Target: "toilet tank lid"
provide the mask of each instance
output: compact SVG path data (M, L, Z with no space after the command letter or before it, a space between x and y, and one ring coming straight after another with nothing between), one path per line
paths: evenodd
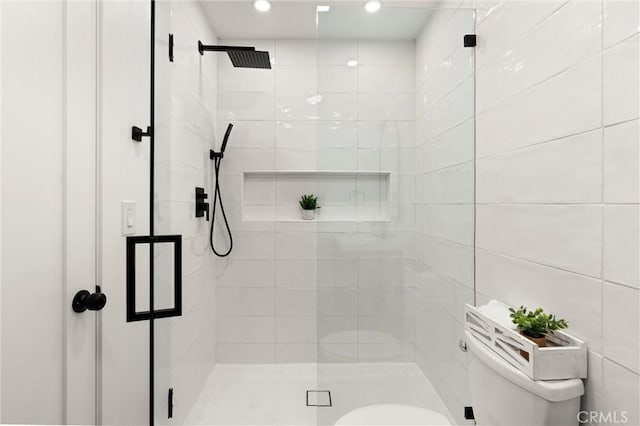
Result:
M495 353L475 337L465 330L466 339L468 350L480 359L483 363L506 379L532 393L546 400L554 402L564 401L576 398L584 394L584 385L581 379L545 380L533 380L510 364Z

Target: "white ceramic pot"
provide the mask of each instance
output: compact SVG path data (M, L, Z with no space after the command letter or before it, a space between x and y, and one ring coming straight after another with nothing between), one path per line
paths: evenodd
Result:
M315 210L308 210L302 209L302 218L305 220L312 220L315 218L315 214L316 214Z

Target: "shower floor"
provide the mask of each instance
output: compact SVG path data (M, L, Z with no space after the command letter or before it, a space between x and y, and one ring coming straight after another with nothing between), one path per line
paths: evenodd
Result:
M200 396L186 420L186 424L205 425L333 425L341 416L354 409L367 405L387 403L405 404L423 407L445 414L454 423L450 414L434 388L418 367L412 363L346 363L338 364L217 364L208 379ZM332 407L308 407L305 394L309 390L330 390Z

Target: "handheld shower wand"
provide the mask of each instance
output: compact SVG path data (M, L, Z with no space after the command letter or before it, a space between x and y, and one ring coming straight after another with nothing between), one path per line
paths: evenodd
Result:
M233 246L233 238L223 204L220 187L219 176L220 168L228 140L231 132L233 128L233 124L229 123L221 147L220 152L215 152L214 150L210 150L210 159L214 161L215 187L213 198L213 206L211 218L210 239L210 246L213 252L219 257L226 257L231 253ZM216 250L214 242L214 229L216 216L217 204L219 203L222 216L229 238L229 247L227 251L223 253Z

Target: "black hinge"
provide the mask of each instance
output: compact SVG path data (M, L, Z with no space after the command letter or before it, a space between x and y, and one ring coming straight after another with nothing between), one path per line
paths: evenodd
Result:
M475 47L477 43L477 39L475 34L466 34L468 35L464 35L463 41L464 45L464 47Z
M475 420L475 419L472 406L465 406L464 409L464 418L468 420Z
M173 397L174 391L173 393L173 388L169 388L168 391L168 417L170 420L173 416Z
M136 126L132 126L131 136L134 141L140 142L142 141L142 137L150 137L151 135L151 128L147 127L146 133L140 128Z

